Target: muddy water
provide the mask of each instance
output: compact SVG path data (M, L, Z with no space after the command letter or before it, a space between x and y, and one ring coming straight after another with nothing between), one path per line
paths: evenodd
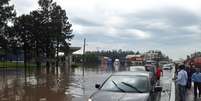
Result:
M65 67L59 67L58 70L51 70L51 72L47 73L45 68L39 69L41 70L27 69L9 69L1 68L0 71L0 101L87 101L87 98L96 90L94 86L97 83L102 83L104 79L110 75L113 71L113 67L97 66L93 66L89 67L85 67L84 76L83 75L82 67L77 68Z

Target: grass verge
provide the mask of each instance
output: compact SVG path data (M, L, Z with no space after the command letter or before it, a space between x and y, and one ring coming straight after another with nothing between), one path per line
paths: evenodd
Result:
M16 62L6 61L4 62L0 61L0 68L24 68L24 63L22 62ZM27 67L36 67L36 64L31 64L27 63Z

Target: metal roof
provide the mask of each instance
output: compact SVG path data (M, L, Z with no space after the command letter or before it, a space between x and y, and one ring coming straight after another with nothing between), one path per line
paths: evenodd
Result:
M70 47L70 52L72 53L81 49L81 47Z

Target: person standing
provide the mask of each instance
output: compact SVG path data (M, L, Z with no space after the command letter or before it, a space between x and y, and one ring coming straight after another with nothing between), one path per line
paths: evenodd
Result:
M201 76L200 69L198 68L196 68L196 72L194 74L193 72L192 79L192 80L194 84L194 99L198 98L197 97L197 90L199 90L199 97L201 97Z
M185 70L184 71L185 67L186 66L183 65L179 66L180 70L178 73L177 77L176 82L178 85L179 91L180 101L185 101L186 91L186 86L188 78L187 72Z
M163 70L159 67L161 66L157 66L156 72L157 84L160 85L160 80L161 74L163 77Z
M114 63L113 64L115 71L119 71L120 66L120 62L119 59L115 59Z
M187 86L188 89L191 89L192 84L191 86L192 80L192 76L195 71L194 68L195 70L195 66L193 65L189 65L191 66L187 66L186 69L188 77Z
M160 66L157 66L156 73L157 80L160 80L161 74L163 77L163 71Z

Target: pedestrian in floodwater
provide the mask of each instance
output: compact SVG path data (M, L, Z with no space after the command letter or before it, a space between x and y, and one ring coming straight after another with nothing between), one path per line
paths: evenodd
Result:
M196 72L194 74L193 72L192 79L192 80L194 84L194 98L196 101L197 97L197 90L199 90L199 97L201 97L201 77L200 68L196 68Z
M180 101L185 101L186 91L186 86L188 77L187 72L183 69L185 69L185 66L184 65L180 65L179 67L180 71L179 71L177 76L176 83L178 84L179 92Z
M163 77L163 71L159 65L157 65L156 74L158 85L160 84L160 80L161 74Z
M113 64L115 71L119 71L120 66L120 62L119 59L115 59L114 63Z

